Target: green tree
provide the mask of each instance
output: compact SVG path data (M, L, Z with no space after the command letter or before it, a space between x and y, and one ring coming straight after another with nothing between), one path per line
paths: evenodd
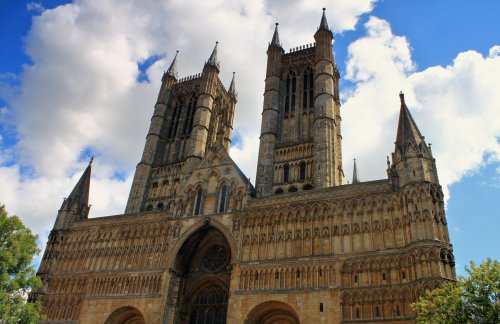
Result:
M31 303L27 302L27 297L30 291L41 286L41 280L37 277L34 269L31 265L34 255L40 254L40 250L37 245L37 236L33 234L29 228L27 228L17 216L9 216L6 211L4 206L0 204L0 324L23 323L37 323L41 318L41 302Z
M447 282L440 288L429 291L416 302L413 306L417 314L417 322L422 323L500 323L500 263L496 260L492 260L489 258L478 266L471 262L470 267L464 267L469 276L464 277L460 276L456 282Z

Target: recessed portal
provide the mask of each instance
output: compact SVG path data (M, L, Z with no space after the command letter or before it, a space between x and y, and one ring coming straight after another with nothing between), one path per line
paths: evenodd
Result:
M174 267L171 272L171 276L167 302L171 304L167 305L168 318L173 318L175 323L198 324L212 323L217 324L226 324L227 306L229 295L229 287L231 272L230 262L231 252L228 242L222 233L214 227L206 225L191 235L184 243L180 249L175 260Z

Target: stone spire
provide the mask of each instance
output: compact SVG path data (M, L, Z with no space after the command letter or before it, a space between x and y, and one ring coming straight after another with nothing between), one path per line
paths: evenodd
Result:
M401 105L394 152L392 155L392 164L389 177L391 179L393 188L399 188L403 187L409 183L424 181L434 183L439 183L435 162L430 147L425 142L424 137L420 132L404 100L404 94L400 92L400 97Z
M68 197L65 198L59 211L53 229L58 230L68 228L69 224L76 220L87 219L90 210L89 197L91 174L91 169L93 158L91 158L89 164L77 183Z
M280 43L278 29L278 23L276 23L276 25L272 40L270 44L268 45L271 47L275 47L282 48L281 44Z
M177 56L179 51L177 50L174 58L168 70L164 73L175 78L176 79L178 79L177 66Z
M395 145L396 150L399 150L404 157L407 148L410 143L417 149L422 142L425 146L424 136L420 132L405 102L404 95L401 91L398 97L400 97L401 105L397 133Z
M87 217L89 209L89 196L91 176L91 169L93 161L93 157L92 157L86 169L73 189L69 196L64 201L61 209L65 209L70 211L75 214L78 214L82 216Z
M231 96L236 97L237 94L235 88L235 72L233 72L233 75L231 83L228 91L230 95L233 95Z
M354 159L353 174L352 180L352 184L358 183L360 182L358 172L357 170L356 159Z
M218 71L220 68L220 64L217 57L217 53L218 41L217 41L212 53L211 54L208 60L205 65L206 66L211 66L215 67Z
M322 30L323 29L329 31L330 31L327 20L325 12L326 10L326 8L323 8L323 12L319 28L318 29L318 30Z

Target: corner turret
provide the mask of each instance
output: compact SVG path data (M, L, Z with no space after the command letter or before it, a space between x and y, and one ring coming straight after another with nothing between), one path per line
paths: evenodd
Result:
M197 100L193 127L191 133L189 147L187 152L188 162L189 166L197 160L201 160L205 154L207 147L211 144L209 140L209 133L210 125L215 98L219 81L220 64L218 60L217 53L218 42L216 42L215 46L207 62L205 63L201 77L200 88L200 93Z
M266 196L272 194L272 190L274 174L275 150L278 131L279 98L282 68L282 62L284 51L279 41L278 22L276 25L272 40L268 47L267 54L267 64L261 128L261 132L256 180L256 186L257 196Z
M389 176L393 183L393 187L402 187L409 183L414 182L425 181L439 184L435 163L430 146L426 144L425 140L415 122L405 102L404 95L401 91L399 95L401 104L394 153L392 153L392 164L390 169Z
M76 220L87 219L90 210L89 197L91 174L91 169L93 158L91 158L90 162L69 196L65 198L58 213L53 230L66 229L70 223Z
M338 92L340 75L335 64L332 47L333 35L328 26L325 11L323 7L323 13L319 27L314 36L316 43L315 49L314 92L315 97L314 104L314 141L315 139L314 152L313 179L315 188L324 188L334 186L342 185L343 179L342 157L341 144L341 129L340 102Z
M167 110L167 102L170 100L172 89L178 83L177 62L178 50L170 66L162 77L162 82L157 101L155 105L154 110L141 160L137 166L127 204L125 213L131 213L140 211L141 205L146 192L147 181L151 170L155 155L158 150L161 137L161 130L165 122L165 118Z

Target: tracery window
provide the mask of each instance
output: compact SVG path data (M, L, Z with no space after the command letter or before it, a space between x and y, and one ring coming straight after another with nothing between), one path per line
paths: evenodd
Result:
M303 109L310 109L313 107L314 99L314 75L313 71L309 68L308 68L304 71L303 88Z
M196 97L193 95L188 106L188 110L185 122L184 121L183 134L185 135L190 133L192 129L193 121L194 116L196 108Z
M204 253L202 259L202 264L205 270L210 272L214 272L219 270L228 262L229 256L227 249L223 246L219 244L214 244L207 249Z
M179 119L183 104L181 100L178 100L175 106L170 124L170 128L168 134L168 138L174 138L176 135Z
M189 319L189 324L226 324L228 294L221 288L214 285L207 288L202 291L197 298L194 305L193 305Z
M287 114L290 112L294 112L295 108L296 86L296 77L294 73L293 72L287 77L286 82L285 102L284 113Z

